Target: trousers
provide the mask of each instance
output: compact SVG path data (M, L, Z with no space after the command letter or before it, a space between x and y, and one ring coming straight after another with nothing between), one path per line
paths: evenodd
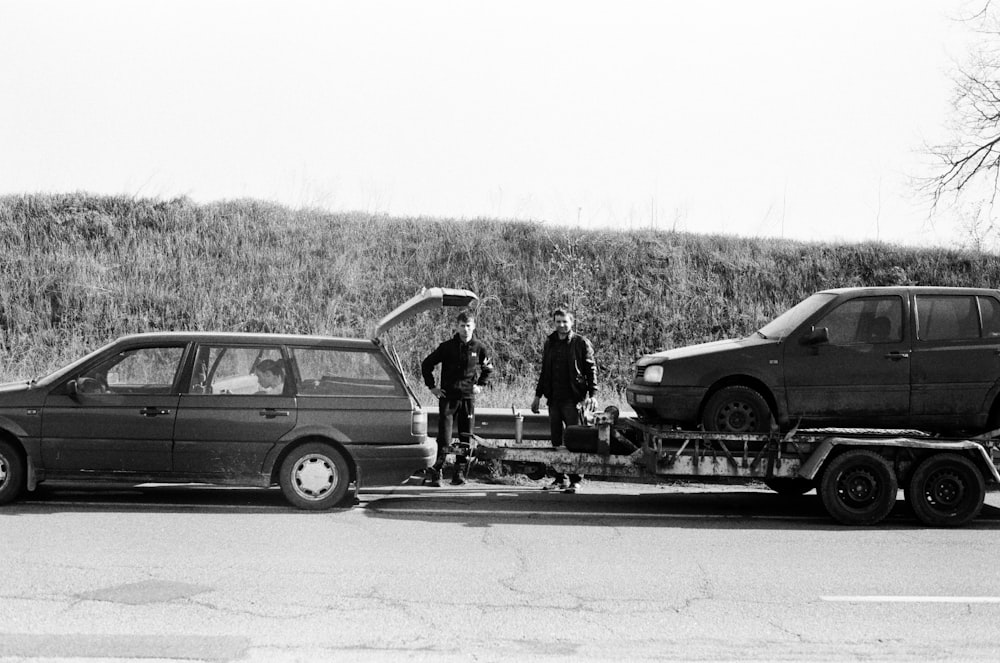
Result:
M475 424L475 413L474 398L440 398L439 403L439 409L437 443L437 460L434 467L439 470L443 465L455 431L457 430L460 442L469 443ZM456 453L456 466L462 466L468 463L468 453Z
M560 447L563 443L563 437L566 426L581 424L579 406L576 402L564 401L553 403L548 403L551 441L554 447ZM583 480L583 475L573 474L555 473L555 478L564 482L567 478L572 483L578 483Z

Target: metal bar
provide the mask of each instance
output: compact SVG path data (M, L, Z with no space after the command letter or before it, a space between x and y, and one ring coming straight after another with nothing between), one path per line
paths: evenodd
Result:
M726 457L732 465L734 469L740 469L736 461L732 455L729 450L721 440L718 440L719 447L721 448L724 453Z

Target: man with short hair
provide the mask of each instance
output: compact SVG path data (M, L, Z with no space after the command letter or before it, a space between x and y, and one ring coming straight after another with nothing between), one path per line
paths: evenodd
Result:
M538 414L541 397L545 396L549 414L551 442L554 447L561 447L566 426L581 424L580 409L596 410L596 365L593 346L587 338L573 331L574 317L571 312L558 307L552 314L555 331L547 337L543 349L541 372L530 411ZM576 474L570 475L568 487L566 473L557 473L553 481L545 490L563 489L568 493L576 493L584 476Z
M258 380L259 390L255 394L274 395L281 395L284 390L284 369L281 361L269 359L265 359L258 362L253 369L253 373Z
M429 479L431 487L440 487L443 465L453 436L453 423L457 430L460 441L466 444L470 443L475 423L475 397L488 382L493 371L492 356L488 347L473 336L476 327L475 316L472 312L460 312L456 318L455 333L452 338L442 343L421 362L421 371L425 384L438 399L439 409L437 443L438 447L436 464L431 468ZM467 452L457 452L452 485L461 485L465 483L468 460ZM437 364L441 365L440 387L435 386L434 369Z

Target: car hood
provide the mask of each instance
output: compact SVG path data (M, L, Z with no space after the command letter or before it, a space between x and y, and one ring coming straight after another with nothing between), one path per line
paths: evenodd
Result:
M435 287L424 289L419 293L399 306L379 321L374 334L376 339L392 327L409 318L421 312L434 308L445 306L468 306L479 298L470 290Z
M780 341L773 339L767 339L756 335L742 339L721 340L673 349L643 356L636 364L641 366L706 355L745 350L750 347L775 344Z
M0 394L11 393L17 393L27 391L30 385L27 381L17 381L19 382L4 383L0 384Z

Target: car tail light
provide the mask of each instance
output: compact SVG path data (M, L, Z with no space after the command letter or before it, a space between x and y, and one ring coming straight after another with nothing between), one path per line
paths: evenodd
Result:
M427 436L428 423L427 414L422 410L413 410L411 413L411 436Z

